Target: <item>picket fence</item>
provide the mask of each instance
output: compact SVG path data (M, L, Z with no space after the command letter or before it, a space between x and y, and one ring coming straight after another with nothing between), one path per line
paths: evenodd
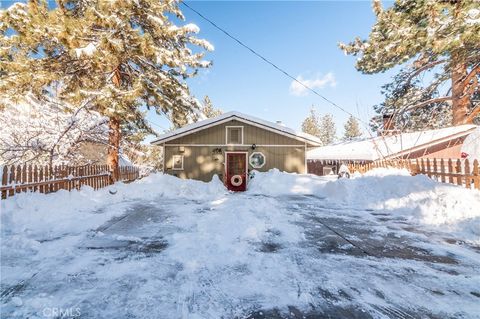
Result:
M480 184L479 165L478 160L474 160L472 164L468 159L435 159L421 158L423 159L404 160L400 159L396 160L385 160L362 164L349 163L349 168L351 172L357 171L361 173L364 173L374 168L384 167L401 168L407 169L412 175L423 174L439 182L459 185L468 188L480 189Z
M97 189L111 185L113 182L110 166L106 165L68 166L63 165L50 167L51 166L24 165L14 165L10 166L4 166L2 174L2 181L0 189L2 199L13 196L17 193L31 191L43 193L47 193L54 192L61 189L67 190L78 189L85 185ZM135 180L139 178L139 170L137 167L125 166L121 166L119 172L119 181L127 182Z

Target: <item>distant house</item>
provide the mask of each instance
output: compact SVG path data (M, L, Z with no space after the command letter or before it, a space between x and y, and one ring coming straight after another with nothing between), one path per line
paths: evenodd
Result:
M308 172L319 175L337 174L340 163L366 163L381 159L404 159L427 158L462 158L462 147L466 138L476 130L477 125L462 125L458 126L433 130L405 133L391 132L387 135L339 143L317 148L309 151L307 155L308 167ZM464 157L469 156L477 156L474 154L463 154Z
M279 123L270 122L237 112L229 112L216 117L188 125L163 135L151 144L162 146L164 150L164 172L182 178L210 181L214 175L218 175L230 190L245 190L250 170L266 171L273 168L288 172L306 173L306 154L308 149L320 145L320 141L316 137L303 133L299 133Z

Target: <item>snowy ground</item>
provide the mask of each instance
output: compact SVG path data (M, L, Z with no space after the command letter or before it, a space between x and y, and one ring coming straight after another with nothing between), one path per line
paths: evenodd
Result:
M422 176L411 177L400 171L377 170L364 176L350 180L330 181L318 177L281 173L277 171L256 175L246 193L227 193L218 180L208 183L181 180L168 176L155 175L129 185L115 185L115 195L109 193L114 187L95 192L90 189L69 193L63 191L48 195L23 194L2 202L1 221L1 318L36 318L69 317L92 318L300 318L304 316L308 318L480 318L480 192L433 182Z

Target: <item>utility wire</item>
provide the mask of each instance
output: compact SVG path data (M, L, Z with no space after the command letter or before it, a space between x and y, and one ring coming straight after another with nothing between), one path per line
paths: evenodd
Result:
M355 118L368 126L368 124L353 114L329 99L322 95L312 88L307 85L303 83L279 66L272 62L267 58L262 55L224 29L195 9L193 8L184 1L183 0L182 4L189 9L220 31L243 47L248 50L262 60L276 69L283 74L314 94L321 98L328 103L347 114Z
M322 99L328 103L333 106L356 119L360 122L364 124L368 127L369 124L364 121L345 109L316 91L312 88L300 81L282 68L265 57L240 40L224 29L195 9L193 8L184 1L180 2L186 7L195 13L214 27L236 42L243 47L274 68L306 89ZM379 148L376 144L372 135L370 134L377 150L381 158L386 158L381 153ZM387 148L388 153L388 146L385 137L382 133L381 137ZM421 133L414 144L414 148L420 139ZM435 110L434 107L429 115L432 115ZM399 135L400 140L402 137L402 131ZM410 156L411 152L407 153L407 158ZM390 122L394 120L392 115ZM394 113L395 117L396 115L397 109ZM330 229L326 224L325 226ZM331 230L335 232L332 228Z
M267 58L246 44L224 29L217 24L213 21L192 7L184 1L180 2L186 7L195 13L214 27L220 31L246 49L268 64L270 65L280 72L306 89L322 99L331 105L356 119L367 127L369 126L369 124L345 109L336 103L322 95L314 89L302 82L279 66L271 61ZM369 130L367 130L368 134L369 134L380 157L381 158L385 158L375 141L375 139ZM380 137L385 143L385 136L382 134Z

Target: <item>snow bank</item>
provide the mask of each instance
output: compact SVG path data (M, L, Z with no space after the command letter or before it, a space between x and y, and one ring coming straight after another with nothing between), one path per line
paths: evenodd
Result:
M69 192L64 190L49 194L31 193L22 193L1 202L1 234L8 234L25 233L36 238L44 239L53 238L68 233L79 233L86 230L95 229L113 217L122 215L129 206L129 202L135 199L141 199L146 201L160 197L171 198L184 198L196 200L207 200L223 194L227 192L217 176L209 183L191 180L185 181L169 175L157 174L152 175L130 184L119 183L96 191L92 187L85 186L79 191L73 191Z
M351 179L328 180L328 177L284 173L274 170L264 173L257 172L250 184L248 192L254 194L261 194L273 196L292 195L313 195L323 198L327 201L338 205L366 209L383 210L402 217L412 222L437 228L439 230L455 233L464 239L480 243L480 192L476 190L470 190L457 186L439 183L423 175L411 176L407 170L379 168L370 171L363 175L356 175Z
M31 317L47 307L69 307L80 304L83 316L112 317L119 311L118 304L127 301L126 307L147 316L158 318L165 314L175 314L187 304L193 306L183 313L183 317L200 318L242 317L253 302L258 309L286 308L291 305L306 309L316 302L320 287L333 296L339 296L345 290L364 305L384 303L383 293L388 292L388 301L397 304L405 301L405 296L414 296L407 303L426 305L441 312L450 307L445 298L456 304L460 301L465 312L472 313L473 296L466 299L471 291L477 291L473 268L459 276L444 271L446 265L438 265L439 270L413 260L364 258L347 255L314 253L323 240L330 247L329 237L312 235L320 225L311 219L310 213L324 218L333 213L353 222L360 218L375 218L365 209L370 208L444 231L457 233L455 238L480 242L480 192L435 182L424 176L411 177L405 170L377 169L351 179L283 173L275 169L265 173L256 172L245 195L228 193L217 177L209 183L179 179L170 175L155 174L130 184L120 183L98 191L86 187L79 191L60 191L52 194L24 193L1 202L2 282L6 287L18 287L18 283L27 282L28 289L5 301L7 313L16 311L18 317ZM449 293L442 299L425 293L426 287ZM381 223L372 236L384 231L402 235L403 229L390 230ZM443 247L428 245L428 249L437 249L441 254L448 252ZM160 242L169 244L160 254L156 254ZM312 195L316 197L307 199L299 195ZM420 240L415 246L428 244ZM376 224L363 223L362 227Z
M286 173L273 169L266 173L256 172L254 177L250 182L247 194L270 196L299 195L313 195L324 199L334 207L349 208L382 210L401 217L412 222L430 226L443 231L457 233L460 238L480 243L480 192L452 185L438 183L422 175L411 177L406 170L378 168L363 175L354 175L352 179L344 179L336 180L336 176L328 177ZM227 192L220 180L216 177L209 183L190 180L183 180L168 175L154 174L139 181L129 184L119 183L97 191L85 186L79 191L60 191L47 195L36 193L22 193L1 202L1 233L12 235L23 233L30 238L41 239L55 238L67 233L76 233L97 228L113 217L123 215L133 200L149 201L162 197L168 199L183 199L205 201L218 199Z
M254 177L249 183L247 192L252 194L273 196L289 194L308 194L312 195L316 193L324 186L325 182L332 178L337 179L336 174L332 177L322 177L314 175L307 175L282 172L277 169L273 169L265 173L263 172L253 171Z

